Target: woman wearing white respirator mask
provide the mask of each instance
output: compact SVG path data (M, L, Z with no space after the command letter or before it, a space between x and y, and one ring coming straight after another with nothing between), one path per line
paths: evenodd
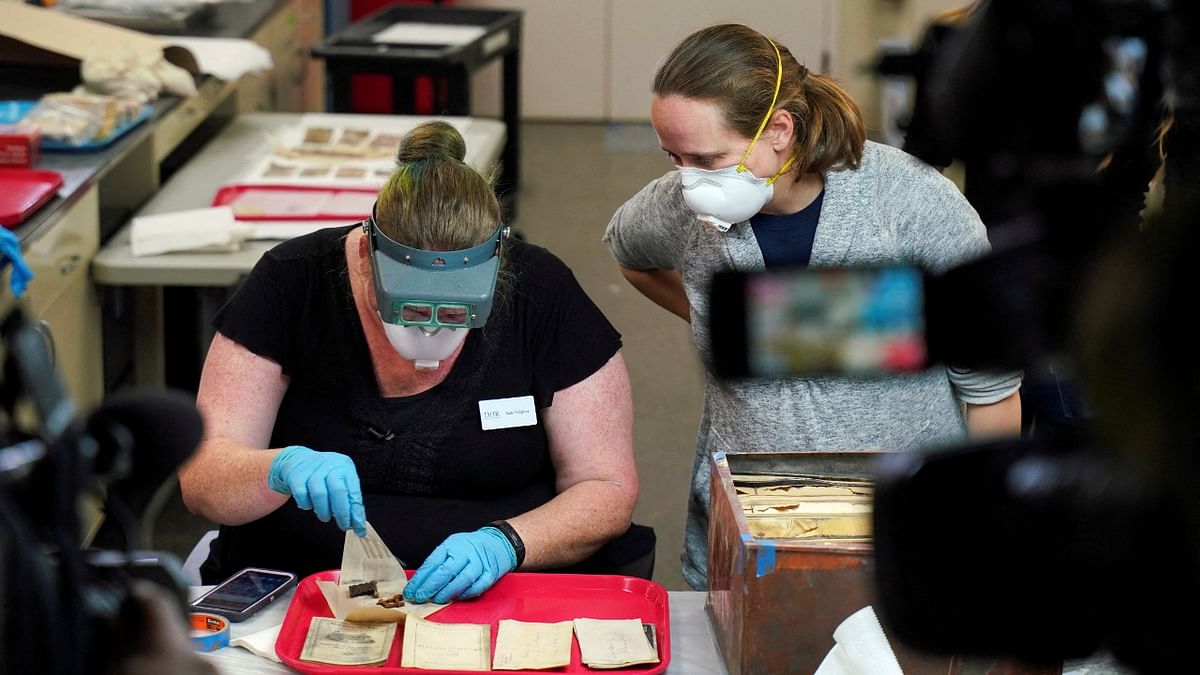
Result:
M318 231L281 244L268 252L214 320L217 331L205 363L196 401L205 419L205 440L179 474L185 505L223 526L200 573L211 584L245 567L276 568L303 575L339 567L347 529L365 534L367 520L398 558L418 568L404 592L407 600L441 602L477 596L515 569L650 575L653 565L654 531L630 523L639 484L632 454L632 406L619 335L581 289L569 269L548 251L524 242L505 240L498 202L489 180L464 163L465 145L459 132L444 122L425 122L403 138L395 171L381 190L368 222Z
M648 298L692 324L694 341L707 368L712 362L708 290L713 274L722 270L753 271L790 266L829 267L905 264L940 272L989 251L986 232L976 213L953 185L932 168L894 148L866 141L861 111L839 84L800 65L786 47L746 26L729 24L705 28L684 39L669 55L654 77L651 119L660 144L676 168L645 187L616 211L603 238L627 279ZM684 578L695 588L705 588L707 571L708 457L715 451L792 451L798 449L909 449L955 441L967 434L1018 434L1020 428L1019 373L987 373L937 366L916 374L867 380L836 376L724 381L706 371L705 402L693 467L683 565Z

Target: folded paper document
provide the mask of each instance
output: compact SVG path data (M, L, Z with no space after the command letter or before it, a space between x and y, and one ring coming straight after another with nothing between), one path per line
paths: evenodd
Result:
M371 525L367 523L367 535L361 538L351 530L346 532L339 582L320 580L316 582L335 618L355 622L403 622L408 615L425 617L441 609L447 605L432 603L413 604L403 601L402 594L408 579L403 567Z
M233 212L229 207L213 207L133 218L131 230L131 253L136 257L180 251L206 252L238 250L243 242L252 234L252 228L235 220Z

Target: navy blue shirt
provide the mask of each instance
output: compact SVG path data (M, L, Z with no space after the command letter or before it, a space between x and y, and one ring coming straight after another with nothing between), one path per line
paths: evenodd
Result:
M762 253L766 268L790 266L808 266L823 202L824 190L822 190L810 205L796 213L785 215L770 215L760 213L751 218L750 223Z

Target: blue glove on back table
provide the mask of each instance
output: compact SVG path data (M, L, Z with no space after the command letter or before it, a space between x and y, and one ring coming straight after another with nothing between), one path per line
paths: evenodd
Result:
M514 569L517 564L516 552L505 536L494 527L485 527L473 532L452 534L433 551L405 586L404 599L418 603L431 601L442 604L458 599L469 599L479 596L503 576Z
M21 255L21 248L19 239L9 230L0 227L0 271L4 270L4 262L6 261L11 264L11 275L9 281L10 289L15 297L20 298L26 289L33 276L32 272Z
M269 488L284 495L291 495L301 509L312 510L322 522L329 522L331 514L340 529L352 529L360 536L366 536L366 520L360 484L353 461L346 455L334 452L319 452L303 446L288 446L279 452L270 465L268 479Z

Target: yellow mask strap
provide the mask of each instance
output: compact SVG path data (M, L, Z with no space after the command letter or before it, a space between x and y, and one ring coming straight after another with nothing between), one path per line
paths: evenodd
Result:
M778 47L773 40L769 40L777 56L777 78L771 103L753 138L751 143L736 168L739 173L749 171L745 163L748 159L767 124L774 112L782 80L782 57ZM769 186L788 170L794 162L794 156L767 182Z
M767 185L771 185L788 172L792 168L797 158L793 156L767 181Z

